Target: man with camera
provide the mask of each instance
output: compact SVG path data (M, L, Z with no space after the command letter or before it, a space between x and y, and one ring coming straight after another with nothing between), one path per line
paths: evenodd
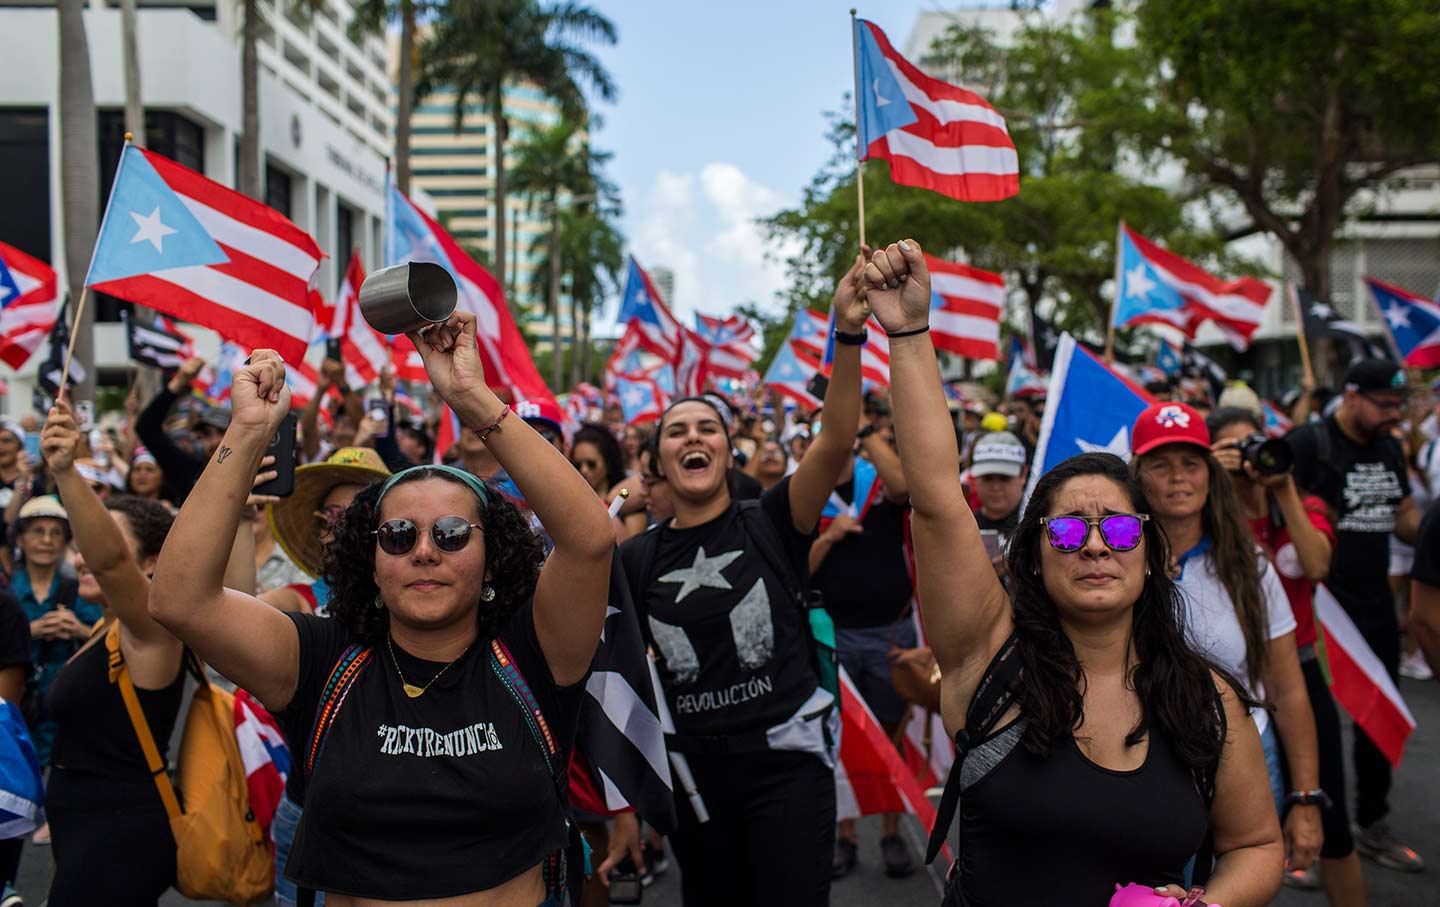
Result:
M1327 585L1394 679L1399 676L1400 646L1398 620L1388 576L1390 535L1414 545L1421 515L1411 495L1404 450L1394 433L1405 413L1409 389L1405 373L1397 364L1380 358L1355 361L1345 374L1343 402L1331 417L1299 426L1286 437L1293 449L1295 479L1299 486L1321 498L1331 510L1337 535ZM1357 731L1353 750L1357 783L1357 846L1361 854L1392 870L1419 872L1424 863L1414 851L1397 840L1385 821L1392 769L1384 754L1361 732Z
M1320 853L1323 878L1313 868L1288 870L1284 880L1290 887L1312 889L1323 884L1332 905L1364 904L1363 877L1346 808L1344 755L1340 719L1317 655L1317 632L1313 604L1314 585L1328 576L1336 537L1325 502L1317 497L1301 494L1292 474L1294 451L1285 439L1268 439L1262 431L1263 418L1255 398L1255 407L1223 406L1213 411L1207 421L1215 458L1231 476L1237 496L1253 534L1276 569L1296 621L1295 639L1315 727L1320 788L1331 802L1319 815L1324 838Z

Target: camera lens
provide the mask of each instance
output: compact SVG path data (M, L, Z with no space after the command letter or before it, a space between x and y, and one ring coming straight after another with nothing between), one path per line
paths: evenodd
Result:
M1287 472L1292 468L1294 460L1293 452L1288 442L1281 438L1267 439L1260 435L1255 435L1244 445L1244 459L1253 465L1256 470L1265 475L1279 475Z

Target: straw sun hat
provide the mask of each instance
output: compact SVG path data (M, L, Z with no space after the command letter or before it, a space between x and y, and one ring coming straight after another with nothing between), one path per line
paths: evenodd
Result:
M324 462L305 465L296 468L293 494L267 506L267 519L275 540L294 563L313 576L317 577L322 573L323 551L316 514L326 497L334 488L344 485L367 485L387 479L391 474L378 453L370 448L347 447L337 451Z

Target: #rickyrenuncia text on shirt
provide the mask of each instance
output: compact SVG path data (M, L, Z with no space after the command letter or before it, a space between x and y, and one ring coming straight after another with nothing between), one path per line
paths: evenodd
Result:
M428 728L413 728L403 725L379 724L377 730L381 753L389 755L411 755L424 758L441 757L461 757L504 749L493 723L480 722L445 733Z

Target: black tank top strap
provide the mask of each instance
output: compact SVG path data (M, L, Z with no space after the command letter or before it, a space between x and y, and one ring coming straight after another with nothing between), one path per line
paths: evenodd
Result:
M1015 688L1021 675L1023 662L1018 645L1018 635L1012 632L992 659L981 679L967 711L965 725L955 733L955 758L938 807L935 824L931 831L926 852L926 864L933 862L941 849L955 816L961 792L961 767L970 749L992 732L1015 701Z

